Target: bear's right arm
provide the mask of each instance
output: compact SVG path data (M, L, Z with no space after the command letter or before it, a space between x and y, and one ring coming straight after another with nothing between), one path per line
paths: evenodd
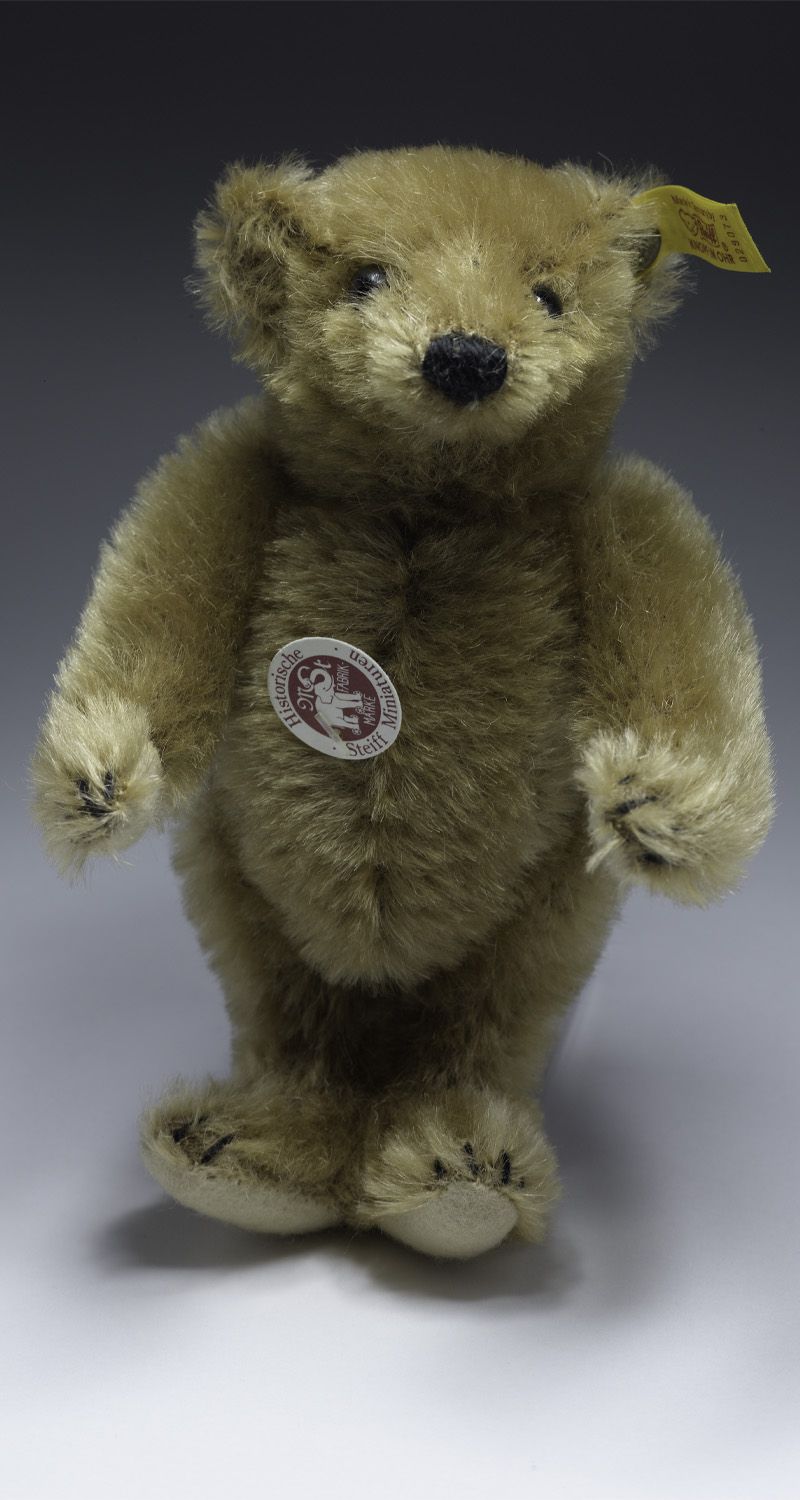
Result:
M162 461L145 481L103 548L93 588L74 641L60 667L32 764L34 811L52 858L65 871L78 871L89 852L116 853L132 844L148 827L170 817L198 785L213 756L232 695L236 660L261 566L272 483L262 412L255 401L214 417Z

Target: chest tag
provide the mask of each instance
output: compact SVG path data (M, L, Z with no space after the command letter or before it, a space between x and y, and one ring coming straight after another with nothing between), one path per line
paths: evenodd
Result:
M400 731L402 716L398 695L389 677L368 654L349 644L333 638L306 637L293 640L279 650L269 664L268 687L271 702L282 723L301 741L322 753L344 760L358 760L378 755L391 746Z

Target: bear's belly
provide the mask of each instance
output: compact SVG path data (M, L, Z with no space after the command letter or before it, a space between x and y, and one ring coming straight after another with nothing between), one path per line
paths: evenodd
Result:
M412 540L385 520L314 512L313 523L301 529L290 516L267 551L262 598L243 657L231 720L215 773L220 809L246 878L280 911L291 947L332 982L412 985L442 967L452 967L511 915L519 902L523 871L562 841L577 809L569 741L575 625L567 600L568 569L559 540L518 523L512 535L478 522L420 533ZM393 681L402 707L401 733L385 753L363 760L337 760L301 742L282 725L268 697L268 666L277 650L302 636L334 637L373 657Z

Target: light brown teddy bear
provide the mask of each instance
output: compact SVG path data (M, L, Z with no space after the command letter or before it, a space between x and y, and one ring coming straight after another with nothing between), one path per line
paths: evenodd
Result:
M470 150L428 149L353 155L316 176L299 162L229 171L198 225L200 284L214 323L233 327L264 394L207 421L148 477L105 548L77 638L61 667L34 763L36 810L54 859L75 871L90 853L123 851L148 828L183 813L176 854L188 911L225 989L234 1035L232 1079L174 1089L142 1122L147 1166L179 1202L249 1229L288 1234L342 1224L376 1228L429 1254L468 1258L510 1237L540 1240L557 1187L554 1161L531 1096L561 1016L593 968L625 888L635 883L701 905L734 886L769 825L771 780L754 635L735 581L685 492L643 459L607 459L608 441L639 339L675 302L676 258L658 259L657 211L632 182Z

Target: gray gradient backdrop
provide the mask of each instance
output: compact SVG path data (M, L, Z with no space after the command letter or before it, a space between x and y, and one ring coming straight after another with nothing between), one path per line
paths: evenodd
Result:
M797 9L783 4L6 4L0 10L5 63L3 513L3 1201L12 1208L3 1241L5 1322L0 1489L7 1500L156 1496L494 1497L744 1500L797 1494L796 749L797 574L796 451L797 209L788 153L796 134ZM164 1202L138 1162L134 1125L144 1091L173 1073L226 1068L223 1006L181 915L164 840L147 840L122 868L100 865L75 889L58 882L26 821L24 767L51 676L84 601L99 541L145 469L200 417L252 388L186 296L191 220L226 161L298 150L322 165L345 149L440 140L524 153L536 159L658 163L673 181L739 204L773 275L732 275L697 265L694 293L635 378L617 436L689 485L741 574L763 647L767 695L781 781L777 825L741 892L707 913L634 897L576 1013L549 1080L549 1125L561 1155L566 1193L549 1244L539 1251L506 1249L471 1267L437 1267L384 1242L335 1236L280 1246L195 1218Z

